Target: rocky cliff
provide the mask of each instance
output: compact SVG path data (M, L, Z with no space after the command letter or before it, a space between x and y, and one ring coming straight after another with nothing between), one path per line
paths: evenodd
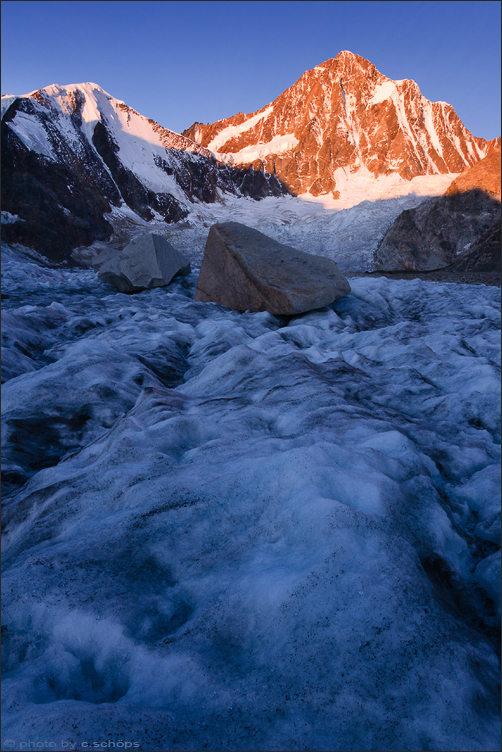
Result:
M475 189L481 190L488 195L496 199L501 200L501 149L500 144L490 149L486 157L466 171L453 181L446 191L446 195L452 195Z
M337 199L339 186L356 173L375 177L396 173L406 180L422 175L458 173L479 161L488 152L489 143L470 134L449 104L442 102L431 102L421 95L418 85L412 80L393 81L379 72L373 64L358 55L345 51L302 75L298 81L271 103L254 113L237 115L209 124L195 123L182 134L199 143L230 164L253 165L255 169L274 174L295 194L309 193L315 196L332 193Z

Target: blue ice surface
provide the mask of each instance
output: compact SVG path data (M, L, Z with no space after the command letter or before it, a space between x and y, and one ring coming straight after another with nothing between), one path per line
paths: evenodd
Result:
M3 260L3 481L3 740L30 740L40 749L87 748L107 740L145 750L492 750L500 748L498 633L500 601L500 290L492 287L351 277L352 293L324 309L285 319L265 313L238 313L218 305L192 302L197 272L168 286L130 296L114 292L90 271L43 268L6 247Z

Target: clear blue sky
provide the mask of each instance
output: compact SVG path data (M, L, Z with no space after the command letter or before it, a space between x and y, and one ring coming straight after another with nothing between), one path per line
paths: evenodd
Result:
M428 99L449 101L472 134L489 139L500 136L500 54L501 4L497 1L391 2L267 1L184 2L58 1L2 1L2 94L23 94L53 83L64 84L92 81L158 123L179 132L196 121L209 122L241 112L249 113L261 108L294 83L303 72L347 49L373 62L381 73L393 79L413 78Z

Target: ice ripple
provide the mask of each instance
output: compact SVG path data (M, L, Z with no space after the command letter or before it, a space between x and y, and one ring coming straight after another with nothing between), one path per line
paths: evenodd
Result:
M9 347L18 363L4 387L4 450L13 490L4 502L4 734L40 740L56 735L70 745L115 735L137 740L144 749L493 749L499 744L497 586L500 570L498 327L499 290L491 287L351 278L352 294L325 309L290 318L230 311L220 306L192 303L196 274L172 286L131 296L112 295L105 285L88 293L87 272L53 271L60 275L56 307L32 283L26 298L30 311L9 307ZM22 359L22 342L33 363Z

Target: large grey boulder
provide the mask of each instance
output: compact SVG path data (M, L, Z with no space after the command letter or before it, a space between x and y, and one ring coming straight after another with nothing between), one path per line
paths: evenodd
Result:
M236 222L226 222L213 225L209 231L194 300L202 302L216 302L242 312L266 310L275 315L292 315L322 307L349 293L351 289L347 280L340 272L335 262L330 259L309 254L277 242L258 231Z
M159 235L152 233L146 233L134 239L121 251L116 251L103 260L103 254L97 257L93 265L98 272L98 277L113 286L121 292L131 293L150 288L167 285L177 275L190 273L190 264L187 258L173 247L166 239Z

